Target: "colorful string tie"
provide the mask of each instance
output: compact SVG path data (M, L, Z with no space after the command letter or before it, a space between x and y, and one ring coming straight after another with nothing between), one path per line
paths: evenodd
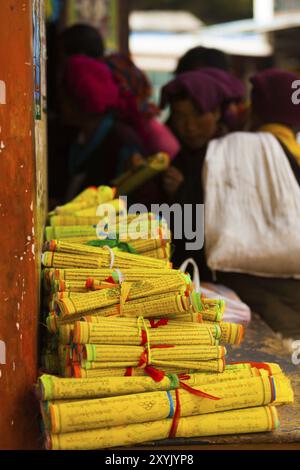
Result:
M155 381L158 382L162 381L165 376L164 372L151 366L152 361L151 350L154 349L171 348L175 346L171 345L152 345L151 347L150 340L150 334L147 326L145 321L143 317L138 317L137 323L138 327L139 336L141 336L141 345L145 348L141 355L140 360L138 364L138 368L144 368L145 372Z
M152 328L158 328L158 327L167 325L169 321L168 319L161 319L156 321L153 319L149 319L151 329ZM147 338L145 330L144 330L140 328L139 330L139 334L140 334L142 338L141 340L141 344L144 345L147 343ZM134 374L134 368L132 367L127 367L124 376L133 376ZM143 317L139 317L137 320L139 326L139 319ZM172 374L173 378L174 374ZM170 376L167 377L171 377L171 374ZM177 377L176 374L175 377Z
M125 278L121 271L117 267L117 270L116 268L112 276L113 281L114 279L114 274L115 272L117 276L117 280L116 282L120 284L122 284L122 283L125 279Z
M116 287L118 285L112 277L110 276L109 278L105 279L103 283L101 284L97 284L96 286L94 278L88 278L85 285L86 289L90 291L90 290L94 291L112 288L112 287Z
M232 365L247 364L248 364L252 367L259 369L262 369L267 371L270 377L271 375L272 377L272 372L271 367L267 364L266 363L249 361L247 362L233 362L229 363Z
M120 286L120 303L118 304L119 310L119 316L124 316L123 314L123 310L125 302L130 299L129 298L129 293L132 286L132 283L123 281L123 280L118 283L113 278L111 275L110 277L105 280L103 284L97 285L95 285L95 282L93 278L88 278L86 281L86 289L89 290L94 290L94 291L98 290L109 289L113 287ZM122 274L119 278L120 280L121 278Z
M151 367L151 350L154 349L171 348L175 345L155 345L151 346L150 341L150 333L146 323L143 317L138 317L137 321L138 325L139 336L141 336L141 345L144 346L144 350L141 356L138 366L140 368L144 368L146 373L150 376L157 382L161 381L165 377L165 373L158 369ZM215 400L219 400L220 398L214 396L206 393L200 390L195 389L184 383L183 378L179 382L180 387L189 392L197 396L204 398ZM165 325L163 319L162 322L152 323L154 328L156 328ZM183 376L186 380L190 379L190 376ZM150 321L151 329L152 327L151 323Z
M171 426L169 433L169 439L175 439L177 435L177 432L180 420L181 413L180 390L179 388L175 388L175 401L176 399L175 412L174 409L174 405L172 396L170 392L167 392L170 403L170 413L169 418L173 418ZM181 376L181 380L179 380L179 387L197 396L202 398L206 398L212 400L220 400L221 398L210 395L200 390L193 389L193 388L187 385L182 382L183 378L187 380L191 377L187 376Z
M106 245L102 247L104 248L102 249L107 249L109 251L110 255L110 269L113 269L114 264L115 260L115 256L114 252L110 246Z

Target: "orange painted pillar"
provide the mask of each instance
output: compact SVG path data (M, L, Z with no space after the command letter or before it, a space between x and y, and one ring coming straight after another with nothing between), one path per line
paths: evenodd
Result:
M45 212L44 164L42 160L42 151L43 133L41 121L37 126L35 121L36 111L34 104L33 26L33 0L0 0L0 7L0 145L0 328L0 449L35 449L39 447L38 407L33 392L33 387L37 374L37 340L39 316L39 258L42 228Z

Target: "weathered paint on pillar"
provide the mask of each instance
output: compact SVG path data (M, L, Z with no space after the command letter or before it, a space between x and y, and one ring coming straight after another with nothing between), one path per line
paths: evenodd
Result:
M43 183L39 181L39 206L37 211L37 175L44 171L36 166L41 164L41 159L36 157L36 131L33 101L34 80L33 59L33 43L32 0L1 0L0 5L0 181L0 241L1 251L0 274L0 336L1 346L0 367L0 449L34 449L39 447L38 409L33 390L37 372L37 336L39 316L39 260L40 238L35 235L40 232L43 221L45 204L41 202L46 194L42 189Z

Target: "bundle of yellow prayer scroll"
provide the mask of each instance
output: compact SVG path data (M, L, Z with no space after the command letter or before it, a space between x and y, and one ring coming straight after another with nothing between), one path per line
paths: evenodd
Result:
M240 325L221 322L224 308L222 301L205 300L195 293L189 275L168 268L168 275L141 280L124 281L116 284L113 277L96 281L90 277L85 281L51 281L51 275L60 275L57 271L47 272L51 292L49 300L50 313L46 321L49 331L57 335L58 355L61 366L61 376L96 376L98 372L102 375L105 369L115 369L114 376L119 371L118 375L129 374L128 370L142 369L156 377L158 373L155 368L165 371L186 372L194 370L222 372L225 366L226 344L239 344L242 340L244 328ZM105 275L110 273L105 270Z
M279 424L276 406L292 403L293 394L289 381L276 364L257 364L253 366L245 363L233 366L228 366L222 374L204 373L196 373L180 376L173 374L166 375L159 383L148 377L118 377L67 379L46 375L40 377L37 387L46 436L46 447L53 450L96 449L127 445L133 445L149 441L177 437L193 437L273 431Z
M45 346L43 366L45 373L38 379L37 390L45 432L46 449L96 449L135 444L168 438L273 431L279 424L275 406L293 402L293 393L289 382L277 364L251 363L229 364L226 360L226 345L240 345L244 335L244 327L238 324L223 322L224 304L222 300L206 299L196 291L189 275L172 268L168 253L161 256L163 233L167 238L167 244L171 242L169 230L151 214L142 214L140 235L132 240L134 218L127 218L120 203L113 199L115 194L111 187L88 188L73 201L57 209L51 214L42 258L47 316L48 339ZM117 230L110 228L100 243L99 215L95 217L96 205L110 204L118 211ZM154 229L149 230L148 221L154 221ZM127 237L121 239L121 233L125 231Z
M127 214L126 207L123 199L114 199L115 189L105 186L101 186L97 188L88 188L72 202L57 208L50 214L49 224L46 228L46 241L60 240L68 244L80 244L99 247L105 246L114 250L127 252L168 261L171 255L171 234L165 222L154 214L150 213L141 214L137 217L133 214Z
M136 370L140 370L156 379L171 371L178 373L186 373L191 370L220 372L224 371L226 350L223 344L239 344L244 329L240 325L221 323L202 324L165 319L161 320L147 320L142 317L137 318L115 317L94 317L81 319L84 321L77 321L73 324L60 324L58 333L59 343L58 353L61 365L62 375L80 377L103 375L106 369L115 369L114 375L129 375L134 374Z

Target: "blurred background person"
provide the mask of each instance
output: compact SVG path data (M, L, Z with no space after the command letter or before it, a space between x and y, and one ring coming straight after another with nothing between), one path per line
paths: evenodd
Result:
M234 74L231 69L230 58L225 52L214 48L209 48L201 46L198 46L187 51L179 60L175 71L175 75L204 68L210 68L219 69ZM228 104L226 112L227 113L227 117L226 121L231 131L244 129L247 124L249 118L250 104L246 99L246 92L243 99Z
M179 142L169 128L158 120L160 109L151 101L152 91L152 87L145 73L135 65L128 55L121 53L114 53L107 56L105 59L106 64L110 67L114 78L123 95L125 95L134 99L134 106L136 113L136 117L142 134L147 155L154 154L160 152L166 152L173 160L180 148ZM125 170L119 167L118 172Z
M175 71L175 75L186 72L196 70L202 68L217 68L229 72L230 70L230 61L228 55L222 51L213 48L209 48L201 46L198 46L187 51L179 60Z
M104 57L105 52L105 48L103 39L99 31L95 28L87 24L82 24L78 23L64 30L61 35L60 38L61 51L64 57L69 57L73 55L85 55L92 58L96 59L100 59Z
M300 107L292 103L292 83L299 79L298 75L284 70L276 69L269 69L257 74L251 79L252 87L252 129L254 134L246 133L233 134L229 137L230 143L225 142L229 138L225 138L223 144L228 146L228 158L236 152L240 155L241 145L244 150L244 158L248 151L259 152L253 148L253 135L262 140L265 134L273 137L281 146L274 145L274 154L268 155L276 162L281 161L285 166L285 157L296 180L300 185L300 146L296 139L296 134L300 128ZM242 269L243 273L217 272L217 280L234 289L247 304L256 312L262 315L266 321L275 331L280 332L286 337L296 338L300 331L300 281L286 274L284 263L282 261L282 274L276 276L272 270L272 258L276 259L278 255L275 250L269 262L269 267L266 271L266 276L253 275ZM293 210L294 199L297 206L296 185L284 186L277 169L277 180L272 180L271 173L267 173L268 187L256 188L257 198L263 190L267 195L268 207L265 200L261 202L262 207L258 208L262 215L273 213ZM247 179L244 179L243 189L231 194L231 202L224 194L220 211L225 210L226 205L232 203L232 197L242 200L243 194L248 188ZM260 227L261 237L268 236L270 240L276 237L276 221L266 221L267 227L264 233L264 227ZM293 229L287 226L287 235L282 248L292 259L294 246L289 245L289 230ZM273 207L272 191L277 192L280 185L280 208ZM250 168L251 175L261 171L265 171L265 160L262 154L261 159L262 168ZM254 239L249 247L249 253L258 248ZM249 208L244 207L243 213L250 216ZM290 201L291 207L284 205L284 201ZM244 173L249 168L245 163ZM240 138L244 139L238 144ZM239 172L239 167L234 170ZM285 174L288 169L284 168Z
M191 204L195 205L204 203L204 197L202 183L202 169L208 145L211 140L223 135L226 128L226 118L227 108L230 103L243 98L245 93L245 87L237 78L226 72L216 69L204 69L180 74L162 89L162 108L169 104L171 109L170 126L182 145L182 149L173 162L171 167L165 173L163 179L163 186L168 203ZM202 280L211 280L211 274L207 267L203 250L191 252L187 255L194 257L199 265ZM187 257L185 250L186 239L176 241L176 249L174 255L174 261L177 266Z
M280 143L290 163L291 167L298 182L300 185L300 146L296 137L300 130L299 107L293 104L291 95L293 90L292 85L295 81L299 80L299 75L291 72L275 68L271 68L257 74L251 79L252 87L252 126L254 131L267 132L271 133Z
M77 136L70 149L69 156L69 171L73 178L68 193L68 198L72 197L83 188L90 185L108 184L116 176L118 166L136 153L143 155L145 151L140 126L133 99L131 95L124 96L118 87L109 68L104 62L82 55L77 55L67 59L65 67L63 80L64 90L64 97L62 103L62 113L65 124L77 128Z
M79 54L99 60L103 58L105 51L104 41L99 31L95 28L87 24L78 23L63 30L57 38L51 40L49 47L50 59L48 66L48 171L49 209L64 202L66 198L66 187L69 179L68 156L72 142L76 139L77 133L77 127L66 121L63 115L64 112L62 108L65 107L65 89L63 85L63 73L66 61L70 56Z

